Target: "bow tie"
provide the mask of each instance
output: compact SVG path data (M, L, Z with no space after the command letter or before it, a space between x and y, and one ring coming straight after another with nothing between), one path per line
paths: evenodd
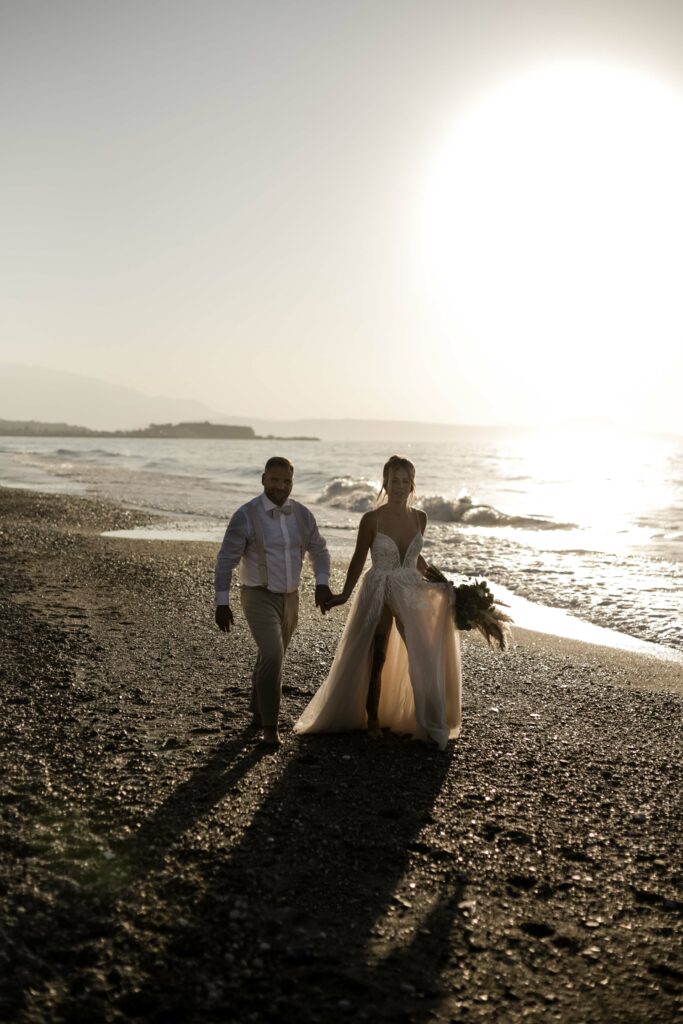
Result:
M287 505L289 506L277 507L277 506L269 510L272 518L276 518L282 515L290 515L292 510L291 505Z

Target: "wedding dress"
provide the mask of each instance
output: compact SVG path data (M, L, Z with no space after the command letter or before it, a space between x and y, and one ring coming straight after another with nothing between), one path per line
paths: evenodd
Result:
M336 732L365 729L367 725L366 704L371 670L374 636L385 603L403 626L405 644L394 624L390 632L385 663L382 670L379 715L380 726L423 739L430 737L442 750L450 739L459 736L461 717L461 674L459 640L453 624L448 596L444 586L425 582L416 567L424 538L418 530L409 545L402 560L396 542L386 534L378 531L371 547L372 566L364 576L353 602L342 638L337 649L330 672L293 728L298 733Z

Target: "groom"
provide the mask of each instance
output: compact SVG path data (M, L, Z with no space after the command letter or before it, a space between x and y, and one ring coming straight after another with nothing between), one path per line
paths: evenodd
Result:
M215 621L221 630L228 633L235 620L229 603L233 570L240 564L241 605L258 650L252 681L251 706L255 724L262 726L264 744L279 747L278 721L283 658L298 621L298 591L304 555L309 552L315 574L315 603L325 615L327 601L332 597L329 586L330 559L326 544L309 509L289 497L293 486L294 467L288 459L276 456L267 460L262 477L263 492L235 512L228 525L215 567Z

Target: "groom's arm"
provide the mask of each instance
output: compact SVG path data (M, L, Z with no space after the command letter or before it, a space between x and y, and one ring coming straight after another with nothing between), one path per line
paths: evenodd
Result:
M330 562L330 557L325 540L320 534L315 518L311 512L307 509L308 516L310 517L307 550L312 563L316 583L315 592L315 604L324 615L327 610L326 605L331 596L331 592L329 588Z
M225 533L223 541L216 560L215 571L215 603L216 607L215 618L216 623L222 631L228 632L233 624L233 615L230 605L230 593L233 571L237 567L246 547L248 538L248 523L247 516L242 510L238 510L231 519Z
M332 594L328 584L316 584L315 591L315 604L320 610L324 616L328 610L327 603L332 596Z

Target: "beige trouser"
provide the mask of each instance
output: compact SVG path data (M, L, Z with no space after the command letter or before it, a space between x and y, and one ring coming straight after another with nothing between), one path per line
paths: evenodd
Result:
M262 725L268 727L277 727L281 693L282 667L284 656L297 624L299 598L298 591L286 594L269 592L266 588L242 586L241 591L241 604L246 619L257 646L258 654L252 678L251 711L260 714Z

